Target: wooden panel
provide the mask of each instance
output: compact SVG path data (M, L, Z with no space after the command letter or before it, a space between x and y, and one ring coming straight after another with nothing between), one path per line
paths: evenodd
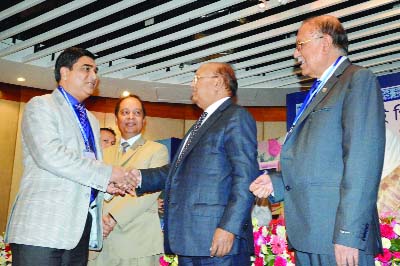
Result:
M191 104L161 103L159 102L144 102L146 109L147 115L151 117L170 118L174 119L197 120L202 112L202 110L195 105ZM25 102L29 101L32 97L49 93L52 91L37 89L4 83L0 83L0 99L9 99L9 100ZM286 107L246 107L248 111L252 114L256 121L286 121ZM87 108L92 111L106 113L114 113L115 106L118 99L93 96L85 101Z
M16 141L18 126L19 106L19 102L6 100L0 100L0 113L2 114L0 117L0 124L2 125L2 129L0 132L0 184L1 182L0 191L0 232L4 232L6 224L8 213L9 199L11 187Z

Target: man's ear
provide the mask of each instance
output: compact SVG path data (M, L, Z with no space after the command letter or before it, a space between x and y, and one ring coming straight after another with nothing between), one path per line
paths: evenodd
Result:
M61 67L60 70L61 80L65 80L69 77L68 76L70 70L66 67Z
M325 52L329 52L333 45L333 40L331 36L327 34L324 34L323 39L322 37L323 51Z
M215 83L216 81L215 86L215 90L217 91L224 90L225 86L224 81L222 77L218 77L214 80L216 80Z

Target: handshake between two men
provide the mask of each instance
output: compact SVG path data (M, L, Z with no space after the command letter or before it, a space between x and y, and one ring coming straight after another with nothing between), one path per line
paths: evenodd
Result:
M111 177L107 188L107 192L111 194L122 195L128 194L135 195L135 190L140 183L140 173L138 169L127 170L121 167L117 166L113 166L112 171Z

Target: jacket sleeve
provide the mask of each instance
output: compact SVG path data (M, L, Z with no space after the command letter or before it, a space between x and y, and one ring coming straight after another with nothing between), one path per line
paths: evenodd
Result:
M229 199L220 222L219 227L232 233L242 237L248 226L251 226L250 215L254 200L254 196L249 190L250 185L258 175L257 148L256 125L254 120L248 112L243 109L239 109L237 114L231 117L225 131L225 139L224 146L228 158L230 162L231 170L232 184L231 191L229 191Z

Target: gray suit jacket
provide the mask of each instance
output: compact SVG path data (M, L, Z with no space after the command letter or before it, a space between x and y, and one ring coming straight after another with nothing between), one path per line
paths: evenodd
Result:
M376 206L377 195L383 163L385 140L385 119L382 95L377 80L371 71L352 64L347 60L342 63L308 107L284 143L281 154L281 164L282 172L272 175L274 194L273 201L284 200L287 231L290 244L298 251L321 254L332 254L334 243L365 250L369 254L376 254L381 248L379 224Z
M90 193L92 187L105 192L113 168L96 160L84 158L84 151L85 147L74 113L57 88L53 93L33 98L26 104L22 122L22 140L24 171L19 190L12 208L7 227L6 242L62 249L72 249L77 245L82 235L89 209ZM103 193L99 193L95 202L96 207L91 210L98 217L93 217L95 227L92 228L91 241L97 235L97 250L102 246L101 209L103 198ZM99 126L95 117L88 111L88 117L94 134L98 159L101 159L101 149L99 145Z

